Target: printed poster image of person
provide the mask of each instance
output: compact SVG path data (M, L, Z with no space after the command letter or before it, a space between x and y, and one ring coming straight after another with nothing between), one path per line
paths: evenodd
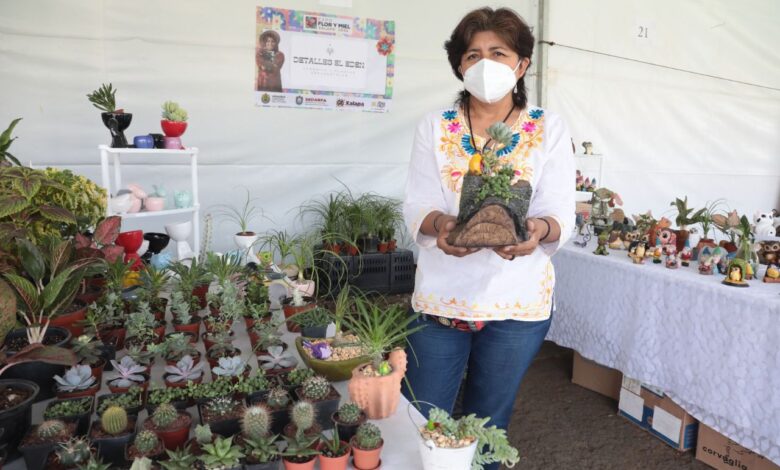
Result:
M259 91L282 92L281 69L285 61L285 57L283 53L279 51L280 36L278 32L273 30L266 30L259 35L258 44L256 50L256 54L257 76L255 89Z

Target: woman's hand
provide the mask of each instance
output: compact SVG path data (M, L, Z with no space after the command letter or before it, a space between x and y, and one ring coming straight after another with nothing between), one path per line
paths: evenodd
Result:
M538 247L540 238L545 234L539 232L545 230L546 230L545 224L537 220L529 218L526 222L526 225L529 236L528 240L515 245L494 248L494 250L498 255L507 260L511 260L518 256L525 256L531 254Z
M455 228L457 218L453 216L444 214L439 216L439 219L436 224L439 231L437 237L437 247L447 254L458 257L463 257L476 252L479 251L479 248L469 248L452 246L448 243L447 239L451 231Z

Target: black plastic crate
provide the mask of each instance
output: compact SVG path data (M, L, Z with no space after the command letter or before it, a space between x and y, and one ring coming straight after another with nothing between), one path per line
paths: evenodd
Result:
M385 293L389 292L390 286L390 255L383 253L368 253L353 257L350 284L355 287L360 289L365 292L372 292Z
M349 282L353 272L354 257L350 256L340 256L328 253L325 253L315 261L319 271L318 276L318 295L334 296L338 294L343 286Z
M390 254L390 280L389 293L395 294L410 293L414 290L416 266L415 267L413 252L409 250L398 250Z

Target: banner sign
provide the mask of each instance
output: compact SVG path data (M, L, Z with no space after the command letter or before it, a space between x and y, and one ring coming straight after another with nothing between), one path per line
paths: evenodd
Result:
M255 105L266 107L287 107L354 110L376 112L388 112L393 92L395 27L394 21L331 15L268 7L258 7L256 14L255 61Z

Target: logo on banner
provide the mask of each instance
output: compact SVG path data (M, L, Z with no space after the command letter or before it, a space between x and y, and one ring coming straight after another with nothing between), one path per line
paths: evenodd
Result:
M270 103L270 96L268 93L264 93L261 97L261 101L263 104L267 104Z
M344 106L351 107L364 107L366 103L359 101L345 100L344 102Z
M307 97L304 99L306 105L323 105L327 104L327 100L325 98Z
M347 19L343 19L324 16L325 17L320 17L312 15L304 15L304 30L308 31L352 34L352 23Z
M297 105L299 105L303 104L304 100L304 98L303 97L299 95L300 96L296 96L295 101Z
M336 104L339 107L343 107L345 103L345 100L343 99L337 99Z
M304 29L315 30L317 29L317 18L316 16L312 16L306 15L304 21Z

